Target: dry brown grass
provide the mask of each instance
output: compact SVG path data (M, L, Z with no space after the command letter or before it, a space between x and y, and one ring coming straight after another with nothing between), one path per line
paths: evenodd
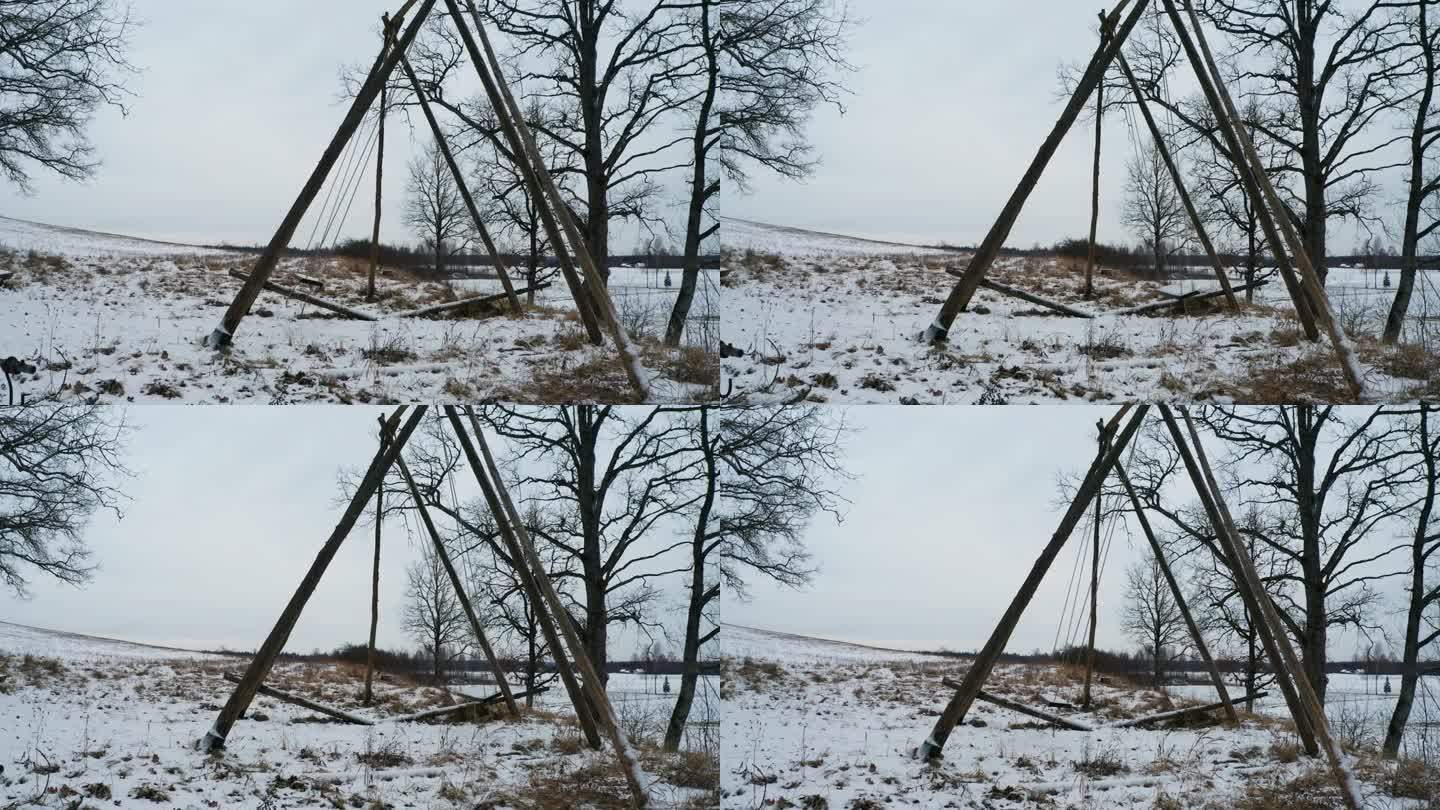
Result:
M1240 401L1252 404L1281 404L1315 402L1336 404L1352 402L1354 398L1334 356L1326 350L1319 349L1309 352L1292 361L1264 362L1251 366L1246 376L1237 381L1235 396Z

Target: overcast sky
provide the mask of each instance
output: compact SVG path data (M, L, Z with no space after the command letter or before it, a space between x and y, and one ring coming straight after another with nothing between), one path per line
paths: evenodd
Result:
M379 15L400 5L392 0L207 0L130 0L140 25L134 30L129 57L142 71L126 81L133 93L128 117L111 108L101 109L88 132L103 164L92 181L78 184L36 171L33 196L0 182L0 215L107 232L189 242L267 243L335 132L349 105L341 96L343 69L363 64L367 70L379 50ZM409 243L417 241L401 221L408 165L415 144L430 142L430 131L417 111L410 130L397 115L387 129L382 240ZM373 162L343 233L366 239L372 226ZM480 87L467 63L450 95L464 97ZM617 249L629 251L639 231L617 223L611 233ZM308 219L296 240L299 247L311 231Z
M807 132L822 162L812 178L798 183L755 171L750 194L726 193L724 215L823 231L927 243L976 244L984 237L1069 99L1059 97L1059 68L1087 62L1097 45L1097 11L1103 5L1060 0L988 3L923 0L849 0L861 23L855 27L849 59L858 69L847 77L853 94L846 98L844 113L830 106L817 111ZM1088 116L1075 124L1035 189L1007 244L1015 247L1049 245L1065 237L1085 237L1089 226L1094 131ZM1126 162L1135 152L1124 114L1107 115L1103 141L1100 240L1128 244L1136 241L1120 224ZM1354 228L1332 224L1331 250L1349 252L1356 241ZM1176 97L1187 95L1191 86L1187 75L1171 84ZM1135 117L1142 144L1149 142L1141 119Z
M98 512L85 535L100 567L91 584L80 589L34 577L28 601L0 591L0 620L74 632L192 648L255 649L264 639L343 512L336 479L341 468L363 469L374 455L377 408L358 406L131 407L126 420L135 426L124 461L136 475L121 484L127 497L123 520ZM300 653L365 641L368 631L374 529L359 525L343 545L303 613L286 649ZM383 534L379 645L390 649L414 649L402 628L406 566L419 555L420 534L407 537L400 520L387 520ZM665 621L676 633L668 647L675 651L683 637L683 614L669 613L683 596L683 584L663 579ZM611 648L613 656L629 657L637 648L636 635L612 629ZM455 483L462 501L480 494L468 473ZM495 453L504 455L504 442L496 441ZM434 515L443 532L444 516Z
M841 485L848 502L843 523L818 518L810 527L805 540L821 570L810 587L797 592L752 580L752 601L742 602L728 595L721 610L726 623L909 649L975 650L982 646L1057 527L1065 507L1056 488L1061 475L1082 475L1095 454L1095 422L1113 416L1114 407L1044 406L921 408L870 405L845 410L845 421L855 428L847 443L846 467L859 476ZM1084 520L1051 568L1007 646L1014 653L1052 650L1077 556L1083 555L1087 567L1090 556L1081 534L1089 530ZM1133 538L1116 529L1101 579L1098 646L1113 649L1133 650L1121 627L1126 567L1146 554L1144 538L1131 517ZM1385 586L1389 600L1376 619L1403 638L1403 625L1393 614L1402 597L1394 586ZM1349 657L1356 648L1354 634L1332 630L1331 654ZM1195 501L1187 477L1175 495L1186 503Z

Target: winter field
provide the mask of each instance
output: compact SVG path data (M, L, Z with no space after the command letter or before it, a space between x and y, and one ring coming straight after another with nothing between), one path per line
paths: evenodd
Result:
M962 678L964 661L806 638L726 625L722 635L722 806L728 808L982 808L1020 807L1210 809L1325 808L1342 806L1327 767L1302 755L1288 721L1273 717L1269 704L1234 728L1206 721L1142 728L1100 728L1092 732L1060 730L988 703L978 701L950 738L941 761L931 766L915 761L910 754L927 735L953 691L941 684L942 677ZM1410 760L1399 766L1352 754L1349 758L1369 808L1434 809L1440 796L1440 774ZM1079 691L1079 673L1053 667L1002 665L992 675L986 691L1042 708L1045 700L1072 703ZM1095 693L1099 715L1054 710L1093 725L1142 716L1189 704L1180 687L1167 694L1102 679ZM1359 686L1339 677L1331 682L1341 698ZM1350 702L1340 698L1327 705L1332 719Z
M1214 278L1164 283L1103 271L1096 276L1097 298L1083 299L1083 265L1058 258L1002 257L989 278L1099 316L1092 319L1070 317L982 288L953 324L948 346L933 347L916 339L932 322L957 279L945 271L964 269L970 254L801 231L726 218L723 230L723 339L745 354L721 361L726 390L758 400L805 397L814 402L951 403L1015 404L1074 399L1099 402L1147 400L1235 400L1254 403L1307 401L1342 402L1351 398L1328 342L1306 343L1279 279L1257 291L1255 302L1238 313L1200 304L1191 314L1117 315L1111 313L1193 291L1219 289ZM1370 398L1407 400L1440 393L1440 273L1425 273L1417 284L1403 347L1384 347L1378 340L1393 292L1364 271L1333 268L1327 284L1338 319L1356 339Z
M547 693L516 722L496 712L465 722L396 722L394 717L445 704L443 692L386 675L378 677L374 707L359 705L363 668L312 664L279 664L265 683L377 721L373 727L341 724L307 710L260 694L230 734L224 754L206 755L194 750L233 688L222 676L243 671L245 660L0 624L0 807L210 807L243 808L324 807L523 808L628 806L626 789L609 751L590 751L573 720L561 688ZM718 742L712 730L686 737L692 748L673 755L658 751L672 700L648 676L616 674L608 683L617 713L638 749L657 808L714 808ZM716 706L714 677L698 690L692 723ZM492 691L479 686L457 691L482 696Z
M477 294L500 293L499 281L471 280L446 283L419 279L402 270L386 270L377 281L378 302L364 301L366 264L345 259L284 259L271 280L381 317L372 322L342 318L267 290L240 327L231 351L220 354L203 346L242 283L230 271L249 272L254 256L74 230L0 218L0 273L14 273L0 288L0 355L14 355L38 368L18 381L18 392L34 398L52 393L89 400L290 403L303 402L382 403L420 401L629 401L634 397L612 348L589 346L562 279L541 292L523 317L464 314L400 318L397 313ZM715 327L698 316L718 310L718 286L713 272L697 292L690 326L680 349L667 349L661 341L675 293L651 271L618 267L612 271L612 289L621 320L631 332L654 379L655 399L689 401L714 397L718 379ZM308 288L298 274L323 282L323 291Z

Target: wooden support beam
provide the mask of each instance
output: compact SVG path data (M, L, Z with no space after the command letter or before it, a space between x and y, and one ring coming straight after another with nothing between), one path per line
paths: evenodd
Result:
M651 399L651 382L649 374L640 361L639 354L620 321L606 283L590 250L544 162L520 108L513 98L476 6L471 4L475 26L484 50L484 63L493 77L493 82L486 82L487 92L494 88L498 93L500 103L494 105L498 117L511 121L505 131L515 133L517 142L512 145L516 152L528 156L540 185L554 210L561 226L570 240L572 249L585 281L584 288L589 291L601 324L608 329L627 378L642 402ZM456 0L444 0L477 71L482 67L480 51Z
M254 267L246 282L228 308L220 325L206 338L207 347L218 349L230 345L241 322L248 313L289 245L297 228L347 146L387 82L398 60L398 54L407 49L418 35L437 0L422 0L419 10L393 49L378 58L357 93L348 112L317 165Z
M1275 637L1280 657L1271 663L1278 669L1284 669L1292 679L1313 733L1324 753L1346 805L1352 810L1360 810L1365 804L1345 760L1345 755L1330 733L1324 706L1305 674L1301 662L1286 632L1276 607L1269 598L1259 599L1262 611L1261 618ZM1252 592L1263 593L1263 583L1243 545L1189 413L1183 407L1181 411L1191 440L1196 460L1223 522L1217 531L1238 566L1238 573Z
M508 712L514 717L519 717L519 709L507 681L507 674L501 666L498 657L484 632L483 627L445 546L431 518L422 496L402 456L396 456L396 463L436 555L446 572L476 639L495 677L499 691L506 703Z
M1080 704L1083 709L1090 709L1096 650L1096 635L1098 623L1098 593L1101 559L1102 555L1101 540L1103 481L1102 488L1095 494L1094 503L1091 579L1090 588L1090 610L1084 679ZM1102 422L1098 430L1098 440L1097 460L1105 455L1105 430ZM1115 463L1119 464L1118 458Z
M465 179L434 113L419 80L406 56L401 53L400 64L411 85L426 120L430 127L434 141L445 161L483 245L490 256L509 302L512 313L517 315L523 312L504 260L492 238Z
M1231 702L1220 672L1211 655L1202 633L1189 608L1187 599L1172 571L1164 551L1149 522L1143 506L1121 462L1116 461L1115 474L1124 488L1153 555L1160 568L1200 656L1225 709L1227 720L1238 723L1238 716Z
M1218 298L1227 295L1225 289L1205 292L1198 291L1177 296L1171 296L1167 301L1153 302L1111 313L1117 316L1129 316L1161 311L1174 308L1185 309L1191 304ZM1230 295L1236 292L1241 292L1266 286L1269 282L1264 279L1250 283L1231 288Z
M1079 80L1070 101L970 262L961 279L953 288L935 321L924 333L924 341L933 342L945 340L956 316L967 307L972 296L998 256L1024 206L1052 158L1095 90L1102 82L1111 62L1143 15L1149 0L1139 0L1108 43L1102 43ZM1118 20L1130 0L1122 0L1109 16L1112 23Z
M452 705L429 709L420 712L389 718L390 722L416 722L462 711L468 709L488 706L500 702L504 699L504 694L498 693L483 698L465 701ZM532 691L524 691L513 693L513 699L518 699L547 692L549 688L539 688Z
M1106 434L1112 438L1108 452L1102 457L1097 457L1086 474L1060 523L986 643L967 672L961 686L949 702L930 734L917 749L917 756L923 760L939 756L953 728L963 719L1005 648L1010 636L1054 560L1061 551L1092 500L1098 493L1109 472L1142 424L1148 405L1123 406L1106 428ZM1133 410L1133 414L1123 428L1116 433L1119 420Z
M1227 697L1220 701L1197 706L1190 706L1108 724L1100 727L1107 729L1132 727L1206 713L1219 709L1226 709L1227 717L1233 722L1237 722L1239 717L1235 716L1232 702ZM1267 696L1268 692L1258 691L1241 696L1240 701L1256 700Z
M378 619L379 586L383 513L383 497L384 487L383 479L375 494L375 524L372 578L372 592L370 624L367 645L367 657L363 696L364 705L369 706L373 699L373 678L375 666L375 654ZM385 419L379 418L379 440L382 453L390 440L385 430Z
M395 428L408 408L399 407L386 422L393 438L390 445L376 454L353 494L349 505L314 561L267 638L252 659L240 683L218 715L213 727L197 745L204 752L224 747L225 740L234 724L245 711L285 645L305 606L326 570L391 466L427 411L428 405L415 406L396 433Z
M368 268L366 301L373 303L376 299L376 279L380 262L380 230L382 218L383 185L385 146L385 126L387 113L388 80L382 85L378 99L377 154L371 251ZM382 55L388 56L390 45L394 35L394 25L388 15L383 15L381 20L385 30L382 38Z
M506 508L500 497L467 435L463 433L464 427L456 415L450 422L461 439L461 445L493 514L506 514L509 519L502 523L497 520L504 555L519 576L522 588L533 611L562 683L576 712L577 719L590 747L598 751L602 744L594 712L566 655L556 623L568 619L568 612L554 617L546 608L546 601L536 581L548 575L542 568L533 571L520 547L517 534L525 529L520 517ZM481 435L479 427L471 414L476 435ZM485 451L488 459L488 446Z
M1070 317L1093 319L1095 315L1014 287L988 279L981 279L980 286L1003 295L1011 297L1055 311Z
M292 299L301 301L355 320L370 321L378 321L377 316L298 290L280 285L274 282L266 280L260 287ZM245 282L247 287L254 276L235 269L231 269L229 275Z
M630 789L633 805L639 810L645 810L649 803L648 786L641 781L641 770L636 753L620 726L604 687L604 682L595 668L563 604L548 577L525 527L513 505L495 466L486 441L472 410L467 411L476 428L473 445L455 406L445 406L445 411L480 482L493 515L504 534L512 536L518 545L522 561L531 569L531 577L543 596L542 609L548 609L559 628L582 680L582 686L602 730L610 739L623 775ZM486 468L481 467L475 451L476 444L485 452ZM562 654L558 648L552 651L557 657Z
M1264 232L1307 339L1313 341L1319 339L1313 307L1294 272L1283 239L1259 186L1253 169L1243 157L1238 133L1232 128L1232 121L1221 113L1223 103L1204 66L1204 62L1177 11L1170 4L1166 10L1178 39L1190 62L1203 94L1216 117L1217 126L1246 195Z
M982 690L976 694L977 699L1067 729L1082 731L1094 731L1093 727L1082 723L1021 704ZM942 681L943 685L955 689L961 688L961 684L946 676Z
M1213 243L1164 136L1153 116L1140 85L1122 51L1117 56L1117 62L1130 87L1133 96L1155 144L1168 170L1175 189L1183 204L1191 223L1214 269L1218 281L1231 309L1238 311L1239 305L1230 284L1225 268ZM1108 20L1101 14L1101 26L1108 26Z
M1103 116L1105 111L1104 98L1105 83L1103 79L1095 89L1096 103L1094 133L1094 144L1090 225L1088 238L1084 288L1084 299L1089 300L1094 295L1093 276L1096 265L1098 222L1100 210L1100 193L1102 154ZM1104 50L1112 34L1108 25L1108 17L1101 11L1101 37L1100 50Z
M1217 503L1196 458L1169 408L1161 405L1160 413L1211 524L1220 538L1225 534L1223 519ZM1221 559L1231 571L1237 590L1255 623L1255 628L1268 658L1272 662L1280 662L1278 642L1269 624L1262 620L1262 603L1269 603L1269 597L1263 589L1252 590L1240 572L1241 561L1236 558L1228 543L1221 539L1218 543L1223 555ZM1277 663L1274 667L1275 683L1284 697L1304 748L1312 756L1320 752L1306 713L1301 705L1296 687L1286 669Z
M463 308L473 305L493 303L505 300L509 297L509 292L489 295L475 296L455 301L431 305L403 312L397 313L396 317L403 318L423 317ZM514 291L519 294L543 290L553 286L549 283L543 283L535 286L522 288Z
M373 721L353 715L343 711L269 686L262 683L256 690L258 694L262 694L289 703L296 705L339 720L346 723L358 725L374 725ZM242 679L232 673L224 673L224 679L238 685L242 683Z
M1354 345L1334 316L1327 294L1284 201L1279 195L1270 179L1248 132L1239 124L1242 120L1224 83L1193 5L1187 3L1187 9L1194 32L1194 41L1220 103L1214 111L1218 119L1226 119L1240 146L1238 158L1248 162L1251 174L1269 205L1277 226L1288 244L1297 269L1303 298L1312 306L1312 314L1329 336L1332 346L1352 394L1357 400L1365 397L1364 379ZM1163 0L1174 24L1183 28L1173 0Z

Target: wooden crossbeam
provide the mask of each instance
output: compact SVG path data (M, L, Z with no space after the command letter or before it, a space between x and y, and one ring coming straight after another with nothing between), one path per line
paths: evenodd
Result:
M1268 284L1268 280L1259 280L1254 282L1234 287L1229 290L1197 291L1176 296L1172 294L1167 300L1149 303L1110 313L1117 316L1127 316L1145 314L1175 308L1185 308L1191 304L1209 300L1253 289L1258 289Z
M1132 727L1210 712L1219 709L1226 709L1229 714L1233 716L1233 703L1226 698L1220 701L1196 706L1184 707L1141 717L1124 720L1104 725L1099 728L1121 728ZM1239 701L1257 700L1268 695L1266 691L1258 691L1242 696Z
M372 322L378 320L377 316L307 293L266 280L261 284L262 288L293 299L298 300L352 319ZM249 284L253 276L236 269L231 269L228 274Z
M1009 286L987 278L980 281L980 286L989 290L1055 311L1066 316L1088 319L1093 319L1095 315L1014 287ZM952 274L959 274L952 271L946 271Z
M500 293L490 295L476 296L455 301L436 304L398 313L395 317L404 318L410 318L423 317L463 308L473 305L495 303L508 299L510 293ZM540 291L551 287L551 283L543 283L531 287L527 287L515 290L515 294L523 294Z
M282 701L296 705L339 720L346 723L358 725L374 725L373 721L350 714L339 709L322 704L281 690L262 683L256 689L257 693L272 697ZM224 679L238 685L242 683L242 679L232 673L224 673Z
M434 708L415 713L390 718L390 722L416 722L462 711L468 709L488 706L500 702L504 699L504 694L498 693L482 698L464 701L453 705ZM513 693L513 697L518 700L532 695L537 695L548 691L548 687L542 687L532 691L524 691Z
M1067 718L1027 706L982 690L976 694L977 699L988 702L1006 709L1064 728L1081 731L1093 731L1093 727ZM946 686L957 690L961 688L961 684L948 677L942 678L942 684Z

